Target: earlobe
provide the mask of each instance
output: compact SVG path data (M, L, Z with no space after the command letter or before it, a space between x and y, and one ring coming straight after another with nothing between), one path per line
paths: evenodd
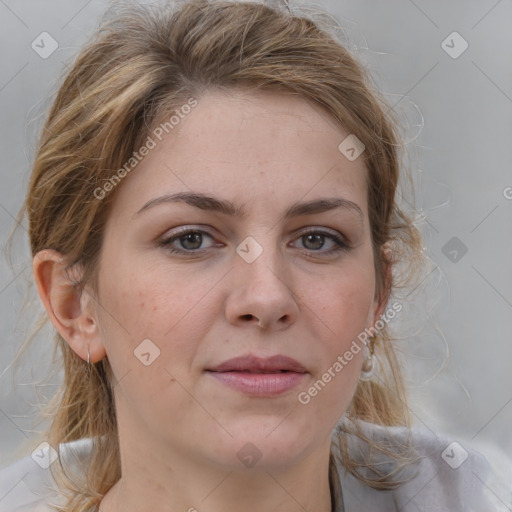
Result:
M82 359L87 360L88 350L90 354L90 361L95 362L103 358L105 354L93 308L91 302L91 298L76 286L77 279L73 279L66 266L65 259L61 253L49 249L45 249L36 254L33 260L33 272L38 292L51 322L60 334L70 346Z

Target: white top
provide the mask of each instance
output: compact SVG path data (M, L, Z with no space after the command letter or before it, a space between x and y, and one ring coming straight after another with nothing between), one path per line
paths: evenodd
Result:
M512 484L498 481L484 456L461 443L457 443L445 436L438 436L423 428L416 427L411 430L414 448L420 458L398 474L399 478L414 476L410 481L393 490L375 490L345 471L341 465L337 467L342 495L342 503L337 512L512 512ZM56 487L49 467L52 451L47 443L44 448L0 470L0 512L55 512L48 503L59 501L59 494L51 494ZM383 427L365 422L360 422L365 434L377 441L385 439L390 445L407 441L409 431L404 427ZM61 456L66 460L67 454L72 452L80 457L87 455L91 445L91 438L60 445ZM368 445L352 434L347 435L351 457L368 456ZM373 463L379 463L379 470L387 472L394 462L381 454L372 458ZM342 423L348 422L344 417L333 432L333 451L339 454L339 447L335 435ZM366 476L376 476L368 470Z

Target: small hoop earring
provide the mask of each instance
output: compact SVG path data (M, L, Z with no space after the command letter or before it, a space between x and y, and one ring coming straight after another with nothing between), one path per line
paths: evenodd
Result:
M90 357L89 348L88 350L87 361L87 365L90 365Z
M361 367L360 380L365 382L371 380L374 374L375 370L374 351L373 342L373 338L370 340L371 346L365 345L364 350L365 358Z

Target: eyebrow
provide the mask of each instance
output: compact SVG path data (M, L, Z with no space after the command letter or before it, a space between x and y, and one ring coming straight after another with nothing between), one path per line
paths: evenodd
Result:
M152 199L145 203L135 215L135 217L152 208L161 204L181 202L202 210L214 212L236 217L245 217L246 213L242 205L236 205L230 201L216 198L208 195L196 192L182 192L178 193L165 195ZM304 215L310 215L324 212L339 208L344 208L352 211L357 214L362 222L363 218L363 213L360 207L355 203L343 198L335 197L337 198L322 198L300 203L293 204L286 212L284 216L284 220Z

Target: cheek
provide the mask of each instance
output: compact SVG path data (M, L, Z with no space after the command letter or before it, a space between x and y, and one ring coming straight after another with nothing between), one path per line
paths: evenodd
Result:
M338 348L368 327L369 314L372 308L374 299L374 282L371 272L361 273L355 271L341 275L336 275L323 281L322 286L316 287L314 292L305 298L305 303L318 318L323 322L333 341L333 345Z
M199 341L211 324L212 310L207 310L207 306L212 300L209 295L213 296L210 280L200 279L193 280L190 275L165 268L132 262L129 266L121 260L108 272L100 273L101 284L100 293L101 310L100 323L102 330L102 336L111 363L116 375L123 375L129 370L141 371L141 361L136 357L149 352L150 356L144 355L145 359L154 360L151 366L155 368L167 368L181 378L188 371L198 347ZM134 272L135 268L144 270Z
M117 321L117 328L124 328L134 337L145 337L154 336L159 339L174 328L175 324L192 310L202 292L201 282L193 284L181 273L146 265L147 261L138 264L134 261L129 265L121 260L110 272L105 272L101 278L102 286L100 292L101 302L104 307Z
M178 293L169 286L170 279L154 269L141 272L134 272L119 265L115 270L103 276L100 298L102 307L100 317L101 334L106 347L107 355L115 378L119 383L116 394L120 404L126 401L128 407L143 415L150 415L155 403L174 403L174 409L186 408L190 399L178 383L187 383L187 376L194 354L194 333L187 330L190 325L187 314L191 312L197 303L197 297L184 293ZM193 328L200 329L197 323Z
M314 307L312 313L320 335L315 347L315 353L318 358L315 373L309 382L297 396L302 412L311 424L312 432L324 429L326 425L331 429L350 405L359 382L361 361L363 351L357 337L367 326L369 312L373 303L373 291L370 280L353 273L343 279L326 281L323 287L318 287L310 299Z

